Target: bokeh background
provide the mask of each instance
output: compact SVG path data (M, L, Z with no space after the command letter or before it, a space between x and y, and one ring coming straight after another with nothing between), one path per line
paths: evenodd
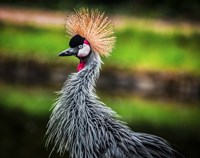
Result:
M97 8L105 12L112 20L115 26L117 41L116 46L112 54L109 58L103 58L104 64L100 78L97 84L97 92L103 102L117 111L134 131L151 133L162 137L168 140L172 145L176 149L188 158L199 158L200 140L200 20L200 2L197 0L127 0L86 0L82 1L74 0L73 1L61 0L56 1L50 0L1 0L0 5L0 158L46 158L50 155L51 148L45 148L45 134L47 121L51 112L49 110L57 97L55 92L60 90L64 81L70 73L76 71L76 67L78 60L74 58L59 58L58 53L67 48L69 39L66 35L64 26L65 18L69 11L84 6L91 8ZM54 152L51 157L60 157Z

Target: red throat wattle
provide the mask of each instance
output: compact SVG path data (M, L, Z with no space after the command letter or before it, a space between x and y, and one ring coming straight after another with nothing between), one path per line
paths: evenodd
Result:
M86 62L82 61L78 64L77 69L78 72L81 70L85 67L85 63Z

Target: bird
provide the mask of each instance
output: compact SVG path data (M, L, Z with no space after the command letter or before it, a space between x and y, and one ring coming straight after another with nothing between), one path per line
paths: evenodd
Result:
M113 23L105 16L104 12L101 12L97 9L80 8L73 11L67 15L65 27L66 27L66 31L70 38L69 44L69 48L58 54L62 57L67 56L75 56L80 61L77 67L77 72L71 73L63 85L62 89L58 92L59 96L52 108L52 112L47 126L46 137L47 135L46 145L53 144L52 151L56 150L61 156L66 152L69 152L70 158L177 158L184 157L172 148L166 140L158 136L144 133L135 132L131 130L125 122L121 120L119 115L109 107L103 103L97 95L95 90L97 79L99 78L102 62L101 57L108 57L114 48L116 42L116 38Z

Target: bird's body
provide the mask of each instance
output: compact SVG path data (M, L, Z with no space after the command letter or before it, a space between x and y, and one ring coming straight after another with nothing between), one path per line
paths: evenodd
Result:
M49 124L49 140L54 140L59 152L63 153L64 151L69 150L72 158L155 158L175 158L175 151L168 145L166 141L158 137L142 133L136 133L130 130L124 123L117 119L117 114L101 102L99 100L95 93L95 89L94 88L96 80L99 76L99 70L101 66L101 61L98 54L92 53L90 57L88 58L84 69L71 75L66 82L60 93L60 97L57 102L52 114Z
M87 46L79 47L81 43L74 45L72 45L78 41L85 41L85 37L81 39L79 35L75 35L72 39L70 44L71 48L61 53L62 56L71 54L75 52L72 48L77 50L76 54L76 56L80 59L80 63L78 67L78 72L70 75L60 92L60 96L54 107L48 126L47 134L48 136L47 143L53 142L55 147L62 155L65 151L69 151L71 158L175 158L180 155L170 147L166 141L159 137L147 134L134 132L123 122L119 120L118 116L115 112L100 101L95 92L95 88L96 80L98 79L102 61L98 53L97 53L91 48L88 53L80 53L80 49L84 48L85 51ZM86 55L83 58L82 54ZM82 65L80 69L80 64ZM79 46L78 50L77 45Z

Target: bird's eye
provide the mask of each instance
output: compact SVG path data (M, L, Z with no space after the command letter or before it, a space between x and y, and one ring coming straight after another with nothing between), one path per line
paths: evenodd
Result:
M79 49L83 48L83 45L79 45L79 47L78 45Z

